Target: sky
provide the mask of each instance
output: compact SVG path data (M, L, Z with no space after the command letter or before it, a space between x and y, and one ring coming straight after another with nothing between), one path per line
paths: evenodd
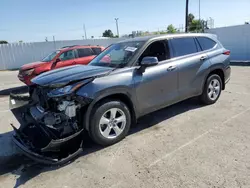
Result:
M119 31L120 35L127 34L137 30L148 31L166 30L168 25L172 24L176 27L184 26L185 22L185 0L0 0L0 40L6 40L9 42L17 42L21 40L25 42L45 41L46 36L51 41L54 35L56 40L69 40L82 39L84 35L83 24L85 24L88 39L92 36L98 38L107 29L111 29L116 35L116 29L115 18L119 18ZM200 12L201 18L206 20L210 17L214 19L215 27L220 27L244 24L245 21L250 21L250 0L200 0ZM189 0L189 12L194 14L198 19L199 13L199 0Z

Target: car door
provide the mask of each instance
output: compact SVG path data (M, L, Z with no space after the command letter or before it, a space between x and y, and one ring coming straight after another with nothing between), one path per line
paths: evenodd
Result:
M153 50L158 48L161 54L164 49L166 57L165 58L159 57L159 64L151 67L147 67L144 72L136 71L134 75L135 86L135 90L138 103L139 111L140 109L142 115L156 110L163 107L171 104L178 100L178 91L177 87L178 79L177 81L178 76L177 71L178 73L178 66L175 62L170 59L170 54L169 50L168 45L165 41L156 41L162 43L162 47L154 48L154 43L150 44L142 54L138 61L140 62L143 57L150 56L158 56L153 54L150 54ZM158 50L154 50L156 54Z
M74 50L69 50L67 51L66 51L60 54L59 59L60 61L56 63L55 68L59 68L67 66L70 66L75 64L75 56L76 58Z
M76 50L77 54L77 56L76 61L75 59L76 64L81 64L86 65L95 57L94 53L91 48L80 48Z
M179 70L178 75L178 81L179 79L178 85L179 95L181 100L197 95L198 92L201 86L202 76L209 66L209 59L207 58L207 54L202 51L198 43L194 37L182 37L180 38L174 38L170 40L170 44L173 49L173 53L174 55L175 61L178 65Z

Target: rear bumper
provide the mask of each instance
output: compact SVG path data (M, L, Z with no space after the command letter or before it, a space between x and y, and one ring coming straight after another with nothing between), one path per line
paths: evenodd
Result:
M227 84L229 82L231 74L231 68L229 65L225 70L224 75L225 73L225 84Z

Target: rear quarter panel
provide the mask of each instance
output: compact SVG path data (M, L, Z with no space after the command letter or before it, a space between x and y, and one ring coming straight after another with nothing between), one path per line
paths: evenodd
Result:
M230 55L225 55L222 53L226 51L226 49L222 47L217 50L213 51L208 54L210 56L211 66L211 71L212 71L216 69L222 69L224 73L224 77L225 81L230 77L230 71L231 73L230 64Z
M199 94L201 94L203 90L203 87L208 76L213 70L219 69L223 70L225 77L225 81L226 79L226 75L230 75L231 74L226 72L230 72L232 71L227 71L227 69L230 69L230 56L222 54L227 49L224 49L222 45L219 42L218 45L213 49L207 51L206 53L208 57L210 63L209 67L208 67L206 72L202 77L202 84L200 88L202 89L200 91L199 89Z

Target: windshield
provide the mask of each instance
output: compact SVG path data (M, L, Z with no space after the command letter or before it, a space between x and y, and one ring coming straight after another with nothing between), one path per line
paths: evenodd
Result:
M42 62L48 62L53 60L60 51L58 50L59 51L55 51L51 53L42 60Z
M104 51L91 61L89 65L95 66L99 66L118 67L122 67L126 66L129 61L134 55L139 48L146 42L142 41L134 41L132 42L127 42L117 43L110 46Z

